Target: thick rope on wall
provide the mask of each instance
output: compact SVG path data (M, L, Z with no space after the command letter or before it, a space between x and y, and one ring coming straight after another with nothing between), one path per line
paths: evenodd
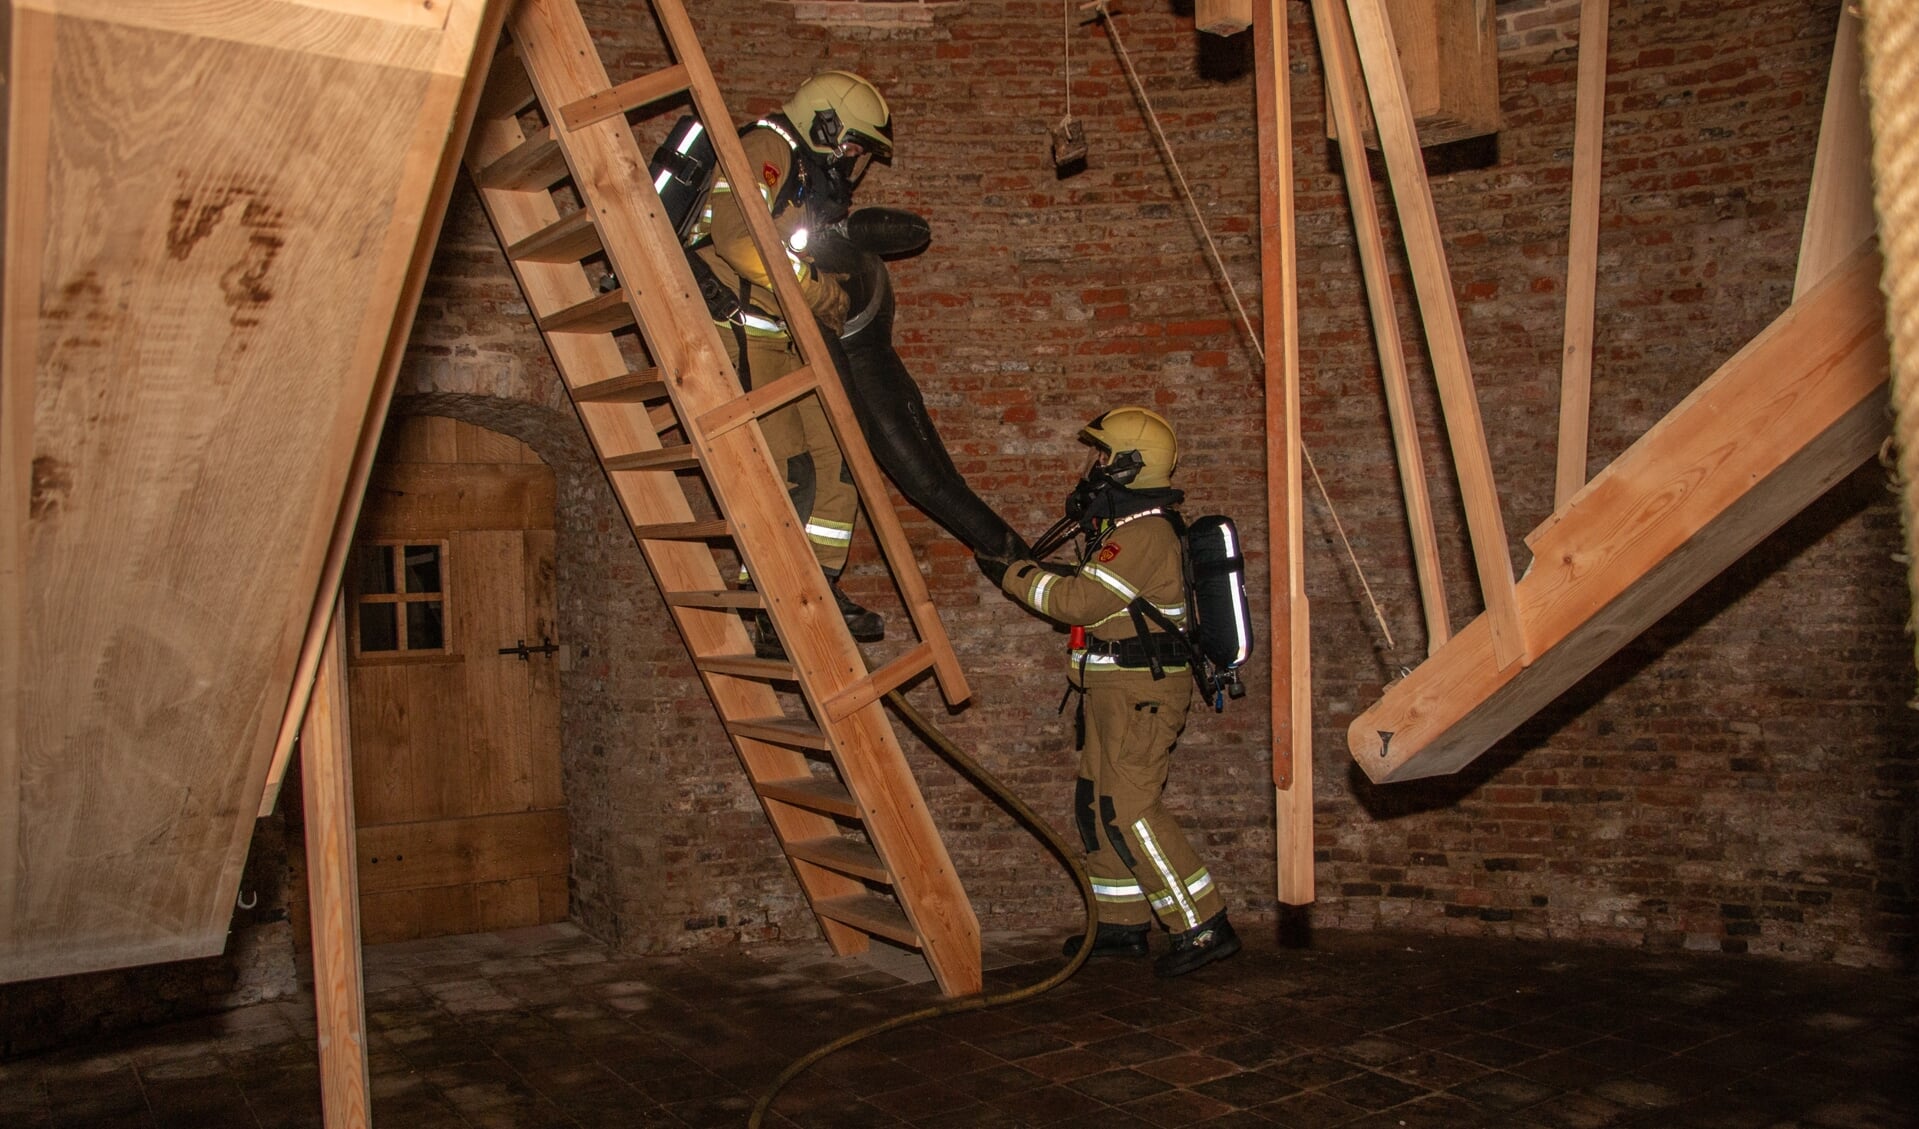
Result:
M1897 469L1913 606L1919 607L1919 4L1912 0L1861 0L1865 66L1870 103L1875 193L1885 265L1882 287L1888 298L1888 332L1891 342L1891 392L1894 409ZM1915 638L1915 662L1919 664L1919 637Z

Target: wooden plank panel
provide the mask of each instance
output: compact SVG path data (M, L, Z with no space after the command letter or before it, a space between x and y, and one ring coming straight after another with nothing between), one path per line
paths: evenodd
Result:
M465 682L456 707L470 716L467 757L445 764L458 765L466 786L464 798L453 814L468 815L521 810L533 806L530 703L530 669L535 662L551 666L552 657L524 658L496 653L526 638L526 558L522 534L517 531L455 533L451 542L449 596L463 654Z
M1398 780L1458 771L1874 453L1887 432L1885 313L1878 287L1880 260L1869 244L1859 248L1845 267L1809 292L1601 473L1535 538L1536 562L1519 586L1528 621L1537 627L1540 651L1527 669L1496 662L1483 615L1356 719L1347 732L1351 754L1374 781Z
M0 956L14 951L17 939L13 912L21 879L21 773L24 724L22 693L33 482L34 369L38 353L40 293L36 234L46 228L47 188L44 176L9 176L0 185L4 195L4 223L0 225L0 260L4 261L4 278L0 280L0 905L10 909L0 916ZM48 162L55 21L41 11L17 10L5 43L8 81L0 85L6 120L5 146L0 146L0 161L15 169L42 169Z
M528 682L527 752L530 777L530 804L537 809L564 805L559 680L560 663L558 655L543 655L529 658L526 671ZM524 601L526 639L530 640L557 639L555 535L550 531L530 531L522 534L526 590Z
M514 437L463 421L457 421L457 428L455 442L458 463L540 464L541 460L527 445Z
M398 664L362 664L349 667L348 678L353 747L358 750L353 769L355 807L360 824L366 825L418 818L414 779L409 758L409 667Z
M553 473L543 465L471 464L450 462L441 464L415 463L377 466L370 481L366 515L359 534L364 538L436 537L463 530L553 529L556 497Z
M0 942L0 974L9 979L204 955L222 948L239 874L351 462L417 236L482 5L453 0L445 33L279 4L58 4L37 91L10 97L44 99L49 143L35 168L9 160L11 184L40 180L52 205L37 231L9 230L8 295L36 291L33 369L8 371L9 391L36 384L32 450L43 488L28 537L25 629L20 667L19 813L12 936ZM441 81L455 30L468 38L451 83ZM254 555L241 583L232 566L241 548Z
M568 826L565 811L545 810L360 828L357 850L361 889L374 893L432 887L453 886L565 873L569 859Z
M403 764L409 779L413 805L403 819L422 819L470 814L467 803L471 790L464 767L469 760L469 731L476 721L464 707L466 683L465 662L455 661L411 665L407 671L407 720Z

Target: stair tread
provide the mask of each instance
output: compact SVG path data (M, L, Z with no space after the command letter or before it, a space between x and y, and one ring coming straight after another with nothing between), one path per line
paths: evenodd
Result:
M725 724L729 732L822 751L830 749L830 744L818 726L810 718L764 717L731 720Z
M602 461L608 471L652 470L674 470L695 468L701 465L698 455L690 445L680 444L672 446L605 457Z
M786 852L795 858L859 877L888 884L892 882L891 875L872 846L844 836L833 835L814 839L792 841L785 844Z
M659 377L658 369L647 369L604 379L584 382L571 388L571 395L576 401L593 402L625 402L632 403L665 400L670 395L667 386Z
M634 324L634 318L623 290L616 288L537 319L540 329L547 333L603 333Z
M736 609L757 609L765 607L765 600L762 594L751 588L724 588L691 590L663 593L663 597L670 606Z
M551 129L545 129L530 136L523 142L477 171L473 178L481 188L507 190L528 190L549 188L569 175L564 153Z
M790 681L796 679L796 671L790 661L775 659L763 659L751 654L702 656L696 658L695 665L703 671L764 680L779 680Z
M875 935L881 936L916 949L921 947L921 941L904 912L893 900L876 894L864 893L814 901L814 909L820 915Z
M641 540L707 540L730 537L732 533L730 524L722 519L699 521L637 525L633 526L636 537Z
M602 250L600 238L590 210L581 208L561 217L553 223L514 242L506 251L508 258L517 261L548 262L559 263L580 261Z
M759 794L765 797L812 810L856 819L860 814L857 804L841 783L824 777L807 776L785 780L757 782L755 786Z

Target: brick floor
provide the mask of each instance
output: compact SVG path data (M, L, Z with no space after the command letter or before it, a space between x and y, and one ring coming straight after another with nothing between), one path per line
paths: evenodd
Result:
M1919 1126L1919 983L1910 977L1730 958L1437 938L1319 934L1305 950L1250 937L1242 955L1178 981L1156 982L1144 962L1100 961L1045 997L896 1030L823 1060L783 1091L767 1124L801 1129L1210 1126L1219 1129L1362 1127L1885 1129ZM376 1125L398 1129L581 1129L742 1125L753 1102L786 1063L825 1040L936 999L931 987L808 943L674 957L619 957L568 926L373 947L367 954L369 1042ZM311 1000L271 1003L76 1049L0 1063L0 1125L7 1128L300 1129L320 1126ZM1036 983L1058 966L1055 937L999 935L988 944L989 991Z

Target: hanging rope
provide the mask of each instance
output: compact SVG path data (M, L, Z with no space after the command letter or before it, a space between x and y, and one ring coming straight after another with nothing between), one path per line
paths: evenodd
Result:
M1882 285L1888 300L1892 400L1896 415L1897 477L1903 488L1901 507L1909 561L1919 561L1919 433L1919 72L1911 65L1919 46L1919 9L1908 0L1871 0L1863 5L1865 66L1870 96L1877 209L1883 221L1879 230L1886 263ZM1909 581L1915 604L1919 606L1919 565L1912 565Z
M1144 85L1137 72L1104 0L1089 5L1103 22L1131 87L1143 108L1152 134L1203 237L1208 255L1232 302L1247 340L1263 366L1267 358L1249 314L1224 263L1223 258L1166 136ZM1390 652L1396 647L1385 615L1372 590L1308 449L1302 440L1302 453L1323 503L1330 517Z

